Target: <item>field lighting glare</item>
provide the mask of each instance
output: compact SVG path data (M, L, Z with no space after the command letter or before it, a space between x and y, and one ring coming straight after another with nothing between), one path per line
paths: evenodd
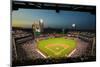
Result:
M75 27L77 25L73 24L72 23L72 27Z
M40 23L43 23L43 19L40 19Z

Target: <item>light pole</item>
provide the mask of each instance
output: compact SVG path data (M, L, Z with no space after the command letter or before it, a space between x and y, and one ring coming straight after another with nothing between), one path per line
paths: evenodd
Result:
M72 24L72 27L75 31L76 24Z
M41 32L43 32L43 19L41 19L39 20Z
M64 27L62 30L64 36L65 31Z
M72 24L72 26L74 33L73 31L73 36L75 36L75 32L76 24Z

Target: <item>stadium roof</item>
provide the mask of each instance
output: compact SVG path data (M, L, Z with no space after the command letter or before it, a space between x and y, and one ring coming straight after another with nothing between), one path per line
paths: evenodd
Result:
M18 10L20 8L33 9L43 9L56 10L57 14L58 12L59 14L60 10L71 11L76 11L85 12L89 12L93 14L96 14L96 6L83 5L69 4L65 4L53 3L49 3L37 2L33 2L19 1L12 1L12 10Z

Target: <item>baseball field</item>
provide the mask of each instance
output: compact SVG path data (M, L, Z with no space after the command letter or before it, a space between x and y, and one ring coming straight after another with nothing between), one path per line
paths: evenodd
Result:
M42 40L38 41L37 47L40 52L41 50L41 53L45 55L45 56L49 58L49 57L52 58L66 57L76 48L76 41L74 39L59 37L61 38L49 38Z

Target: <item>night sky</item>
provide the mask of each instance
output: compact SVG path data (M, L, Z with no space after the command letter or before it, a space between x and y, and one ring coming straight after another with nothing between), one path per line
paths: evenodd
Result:
M44 23L44 27L60 28L65 28L72 29L72 24L76 24L76 28L79 29L95 29L96 20L96 16L87 12L83 12L71 11L62 11L61 9L60 13L56 13L56 11L54 10L47 10L33 9L20 9L17 11L13 11L12 14L12 26L14 27L18 27L31 28L32 25L34 21L40 21L38 20L42 19Z

